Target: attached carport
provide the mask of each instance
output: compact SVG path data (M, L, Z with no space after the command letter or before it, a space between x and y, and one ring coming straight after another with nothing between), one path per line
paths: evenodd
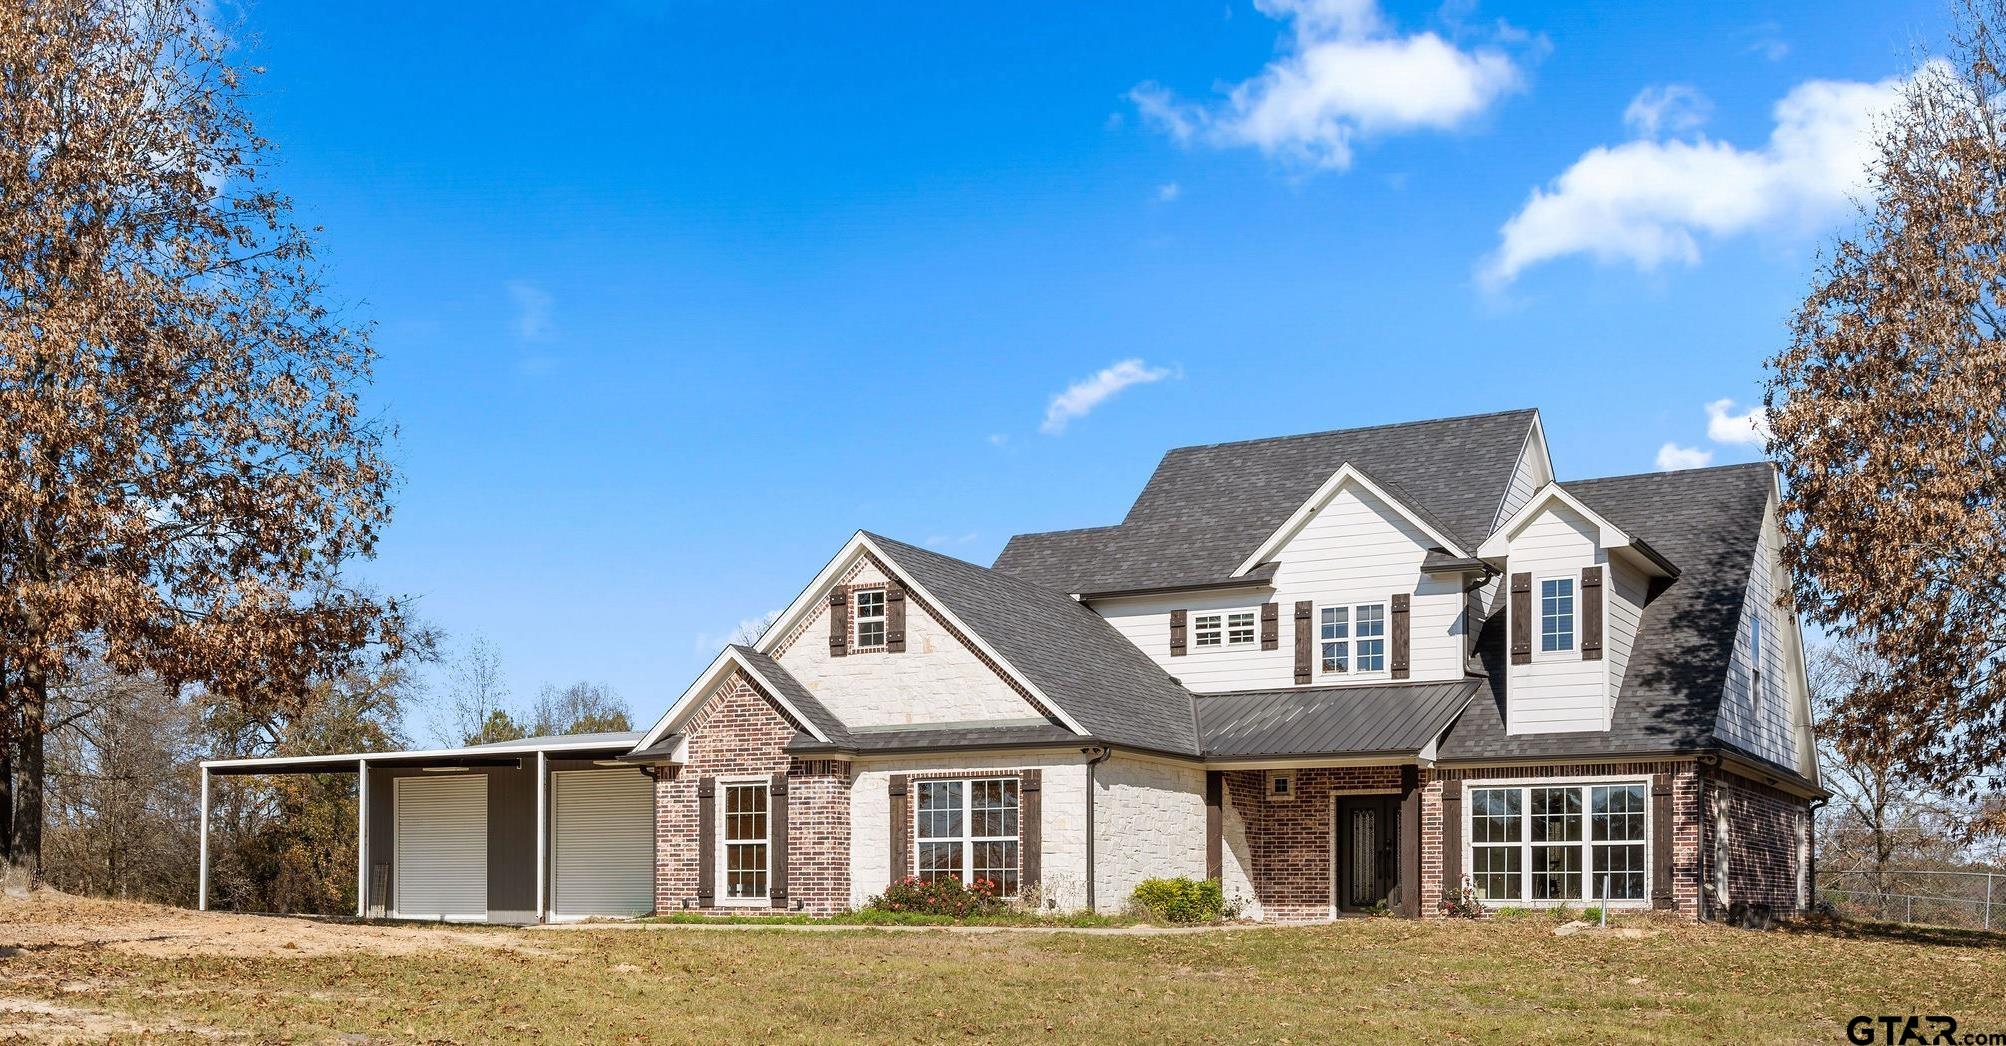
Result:
M358 917L525 923L645 914L652 909L654 860L653 772L646 763L623 760L642 736L638 731L541 737L451 749L290 757L208 760L201 764L199 907L207 911L209 899L209 805L211 776L326 773L358 774Z

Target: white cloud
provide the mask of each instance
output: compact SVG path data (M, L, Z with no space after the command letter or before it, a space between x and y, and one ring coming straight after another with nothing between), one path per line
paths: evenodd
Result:
M1486 284L1502 286L1536 263L1581 253L1606 263L1626 262L1647 271L1670 262L1697 263L1702 238L1720 238L1763 229L1816 226L1846 211L1855 192L1862 186L1873 151L1872 135L1877 120L1896 100L1903 81L1891 78L1877 83L1810 81L1793 88L1773 109L1775 125L1767 144L1748 150L1695 133L1687 139L1652 137L1591 149L1546 187L1535 189L1523 207L1501 228L1501 244L1480 270ZM1673 110L1657 106L1655 129L1678 129L1664 122ZM1652 111L1640 95L1631 110ZM1643 117L1631 121L1641 130Z
M1342 170L1351 166L1354 142L1362 138L1416 130L1449 130L1464 126L1524 83L1515 59L1495 47L1461 48L1433 32L1399 35L1381 15L1375 0L1256 0L1256 8L1270 17L1293 23L1287 50L1256 76L1232 87L1221 102L1210 106L1182 102L1160 84L1143 83L1129 93L1140 114L1181 144L1257 148L1265 154L1323 169Z
M1716 443L1743 446L1764 446L1771 435L1764 409L1758 404L1741 413L1734 413L1735 401L1726 397L1706 404L1708 438Z
M1157 201L1166 203L1176 201L1181 195L1181 186L1176 182L1170 182L1159 186L1156 192Z
M1624 113L1624 123L1640 137L1655 138L1663 131L1678 133L1695 130L1706 122L1711 110L1711 101L1694 87L1681 84L1670 84L1645 88L1630 102Z
M966 545L975 542L980 536L978 532L968 532L960 535L935 535L927 537L924 543L928 548L940 549L952 546Z
M773 609L759 615L742 619L730 630L713 633L701 632L693 637L693 647L697 653L714 655L727 645L734 644L753 645L763 634L784 612L780 609Z
M554 298L550 293L531 283L519 280L510 282L507 286L507 292L516 310L515 328L518 336L525 341L541 340L551 332Z
M1157 382L1173 376L1175 372L1169 368L1148 366L1139 357L1119 361L1086 378L1074 383L1051 399L1040 429L1044 434L1055 435L1063 433L1070 422L1087 415L1103 402L1130 386Z
M992 433L987 437L987 441L991 446L1001 447L1006 445L1010 439L1007 433Z
M1657 468L1665 471L1707 467L1711 463L1713 456L1712 451L1691 447L1681 447L1673 442L1666 442L1659 448L1656 458Z

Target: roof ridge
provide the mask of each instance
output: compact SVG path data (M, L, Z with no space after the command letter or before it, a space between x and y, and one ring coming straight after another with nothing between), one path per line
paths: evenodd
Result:
M1756 461L1707 466L1685 469L1657 470L1609 476L1586 477L1575 479L1554 481L1563 487L1573 484L1589 483L1687 474L1720 473L1757 468L1772 470L1775 464L1765 459Z
M1165 456L1185 451L1248 446L1260 444L1335 435L1360 433L1433 424L1482 420L1520 414L1537 415L1539 407L1525 407L1463 415L1435 418L1427 418L1265 437L1174 447L1165 452Z

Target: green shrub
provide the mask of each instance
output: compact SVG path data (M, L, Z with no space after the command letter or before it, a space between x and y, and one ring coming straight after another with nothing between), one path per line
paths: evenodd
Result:
M1144 912L1153 920L1172 923L1190 923L1211 922L1238 916L1239 904L1228 904L1224 898L1222 884L1218 879L1195 880L1188 877L1148 879L1137 885L1131 896L1131 906Z
M914 877L908 877L888 887L883 894L869 899L865 909L891 913L901 913L965 918L996 914L1005 908L999 885L989 879L977 879L965 886L957 879L950 877L924 881Z

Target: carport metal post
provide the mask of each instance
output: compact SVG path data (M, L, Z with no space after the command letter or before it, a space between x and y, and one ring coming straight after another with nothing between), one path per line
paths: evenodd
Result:
M370 803L368 765L366 758L357 758L358 789L357 798L358 807L357 848L358 858L358 897L357 918L366 918L368 914L369 866L368 837L368 819Z
M546 922L547 900L548 839L547 832L549 822L548 801L549 766L547 752L540 749L537 753L535 858L536 864L536 922Z
M210 770L205 764L200 770L198 892L198 911L206 911L208 902L209 850Z

